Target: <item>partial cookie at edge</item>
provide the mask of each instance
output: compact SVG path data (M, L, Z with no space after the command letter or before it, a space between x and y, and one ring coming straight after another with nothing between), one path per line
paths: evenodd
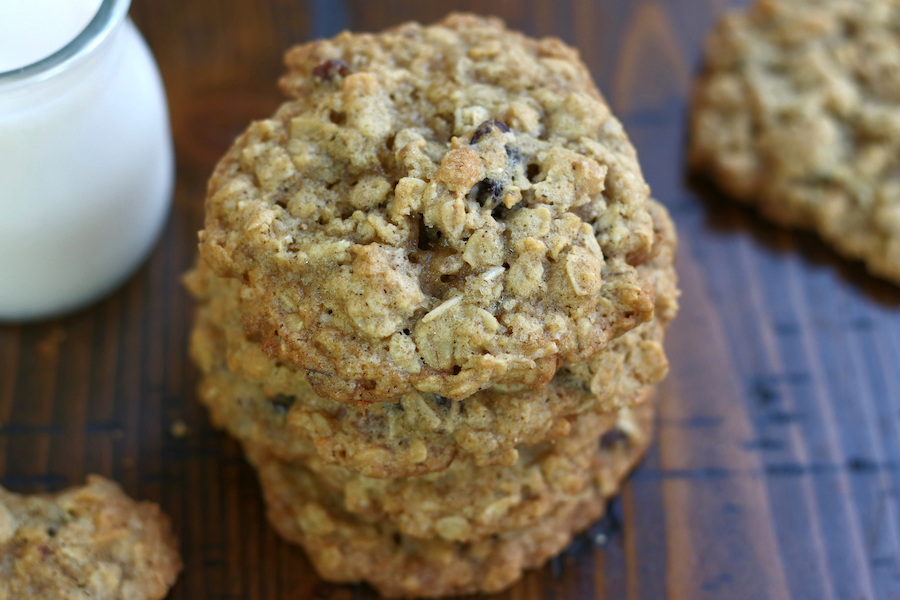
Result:
M71 593L86 594L99 600L159 600L166 596L182 566L169 522L156 505L147 502L137 503L126 496L117 485L100 477L88 477L87 485L50 496L23 496L0 489L0 598L12 600L40 600L69 597Z
M757 206L764 215L782 225L812 229L845 256L864 260L871 273L900 284L900 73L895 65L900 43L896 34L900 5L879 0L797 2L757 2L746 12L726 15L706 42L706 69L694 88L692 111L690 161L694 169L707 173L720 187L740 201Z

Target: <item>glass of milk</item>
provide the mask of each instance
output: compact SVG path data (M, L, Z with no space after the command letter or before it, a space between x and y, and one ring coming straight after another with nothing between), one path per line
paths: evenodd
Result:
M142 263L155 244L169 212L174 178L174 159L165 92L153 56L127 14L131 0L0 0L0 321L20 321L54 316L86 305L115 289Z

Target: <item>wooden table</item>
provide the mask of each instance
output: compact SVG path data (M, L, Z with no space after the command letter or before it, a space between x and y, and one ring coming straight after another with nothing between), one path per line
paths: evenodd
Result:
M182 539L186 568L171 596L174 600L372 598L370 588L322 584L300 551L280 541L266 524L257 482L235 443L212 430L194 392L197 375L185 354L192 305L178 281L195 254L195 232L201 226L205 181L216 160L249 119L267 116L280 101L275 85L282 51L294 43L352 28L373 31L409 18L429 23L451 9L493 12L531 35L555 35L578 47L637 147L654 194L670 208L680 231L679 267L683 307L666 344L673 368L659 395L658 440L605 519L549 565L501 596L512 599L562 598L697 599L707 598L884 599L900 597L900 289L868 277L859 266L842 261L812 236L777 229L684 175L685 96L698 63L702 38L727 0L518 0L429 2L417 0L135 0L132 14L158 57L170 96L179 172L172 218L149 263L121 290L95 307L58 321L0 328L0 484L21 491L51 490L79 482L92 471L114 477L133 495L162 503Z

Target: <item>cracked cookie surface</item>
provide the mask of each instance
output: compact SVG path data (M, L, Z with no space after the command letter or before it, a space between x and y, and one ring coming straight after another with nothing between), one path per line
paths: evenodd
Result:
M547 386L533 390L526 386L496 385L457 402L432 394L415 391L406 394L396 403L372 403L364 411L320 396L309 386L302 370L266 355L257 337L246 332L239 319L239 282L217 277L202 263L185 279L189 289L200 303L191 340L191 355L204 373L199 395L210 410L213 421L239 439L260 446L281 459L290 461L314 457L374 477L416 476L445 469L455 460L469 457L478 465L512 465L518 457L516 446L534 444L568 435L573 417L586 412L609 412L632 405L647 395L648 388L665 376L667 363L662 346L665 329L677 310L677 291L673 266L676 233L664 207L654 201L650 204L655 234L653 258L638 268L640 280L652 284L656 304L654 318L612 341L608 347L584 362L566 363Z
M52 496L23 496L0 489L0 600L160 600L167 594L181 568L176 541L170 530L169 521L155 504L135 502L126 496L117 485L100 477L90 477L86 486L71 489Z
M584 361L653 314L653 291L638 278L636 267L650 259L654 234L648 206L648 192L633 148L574 51L555 39L534 40L507 30L499 20L456 14L435 25L407 24L380 34L345 34L292 49L285 58L289 71L280 84L290 98L272 118L252 124L220 162L210 182L200 254L219 276L238 279L244 324L258 334L267 352L305 370L310 383L321 396L362 406L417 391L460 400L497 383L539 387L547 384L564 362Z
M863 260L872 273L900 284L900 67L896 58L900 52L900 3L882 0L798 0L790 2L757 1L747 12L726 15L707 42L705 71L694 90L690 160L693 166L708 173L720 187L738 199L758 206L762 213L780 224L812 229L844 255Z

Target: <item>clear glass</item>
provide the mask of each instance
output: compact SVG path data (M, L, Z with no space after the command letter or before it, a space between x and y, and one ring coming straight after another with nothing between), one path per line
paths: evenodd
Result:
M23 68L0 74L0 321L22 321L57 315L83 306L111 292L137 269L155 245L169 212L174 181L174 156L164 87L151 52L127 15L131 0L104 0L94 19L71 43L47 58Z

